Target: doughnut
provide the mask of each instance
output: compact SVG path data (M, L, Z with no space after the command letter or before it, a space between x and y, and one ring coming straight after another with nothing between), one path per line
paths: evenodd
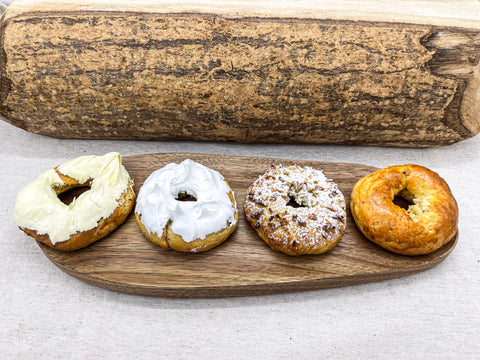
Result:
M360 231L370 240L378 245L395 253L405 255L421 255L431 253L449 242L457 232L458 220L458 209L457 204L446 182L436 173L422 166L409 164L389 167L376 171L360 179L355 185L352 191L350 205L355 222ZM401 197L410 204L406 209L394 203L395 198Z
M139 191L135 213L136 220L140 229L147 239L167 250L173 249L179 252L205 252L221 244L233 233L238 224L238 212L234 194L227 181L220 173L190 159L186 159L179 164L171 163L162 168L155 171L145 180Z
M257 233L273 250L294 256L306 254L321 254L333 248L339 241L345 231L346 221L345 200L342 193L334 182L326 178L322 171L297 164L286 167L279 165L273 165L250 186L246 194L244 209L247 220Z
M14 217L17 224L24 232L38 241L55 249L63 251L72 251L80 249L106 236L124 222L133 208L135 196L133 189L133 182L121 162L120 154L112 152L102 156L82 156L68 161L53 169L49 169L32 182L24 187L17 195L14 213ZM67 205L60 200L58 195L70 189L86 186L90 188Z

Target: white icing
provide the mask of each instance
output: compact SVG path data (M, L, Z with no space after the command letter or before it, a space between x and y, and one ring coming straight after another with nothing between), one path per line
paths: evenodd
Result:
M172 163L152 173L146 180L139 192L135 212L141 216L141 221L146 230L161 237L169 220L171 220L171 228L174 233L181 236L185 242L191 242L197 239L204 239L207 235L218 232L229 226L235 225L237 221L235 217L237 210L236 202L232 203L228 194L232 191L227 184L223 176L218 172L186 158L181 164ZM175 199L181 193L185 193L195 197L197 201L180 201Z
M14 213L15 220L18 226L37 231L38 235L48 234L50 239L53 244L67 240L74 234L95 228L102 218L108 218L118 206L117 201L129 185L130 177L128 173L121 163L121 158L120 154L114 152L101 156L82 156L66 162L57 168L60 173L75 179L82 185L91 179L90 189L82 194L67 206L58 197L54 188L65 184L54 169L47 170L34 181L23 188L17 196Z

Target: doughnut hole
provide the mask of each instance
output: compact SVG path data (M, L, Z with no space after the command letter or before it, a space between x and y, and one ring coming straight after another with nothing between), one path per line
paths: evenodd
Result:
M301 184L293 183L292 185L291 183L287 192L288 200L286 205L295 208L309 208L315 205L311 203L311 199L313 196L311 192L307 188Z
M424 213L429 212L430 203L427 195L415 194L410 191L406 188L404 188L396 194L393 200L393 203L398 206L405 210L412 220L417 221Z
M82 186L78 187L72 188L61 193L57 195L57 196L61 202L62 201L65 205L69 205L77 198L82 194L85 192L90 190L90 186Z
M175 198L175 200L185 202L196 202L197 200L194 196L185 192L179 192Z
M415 196L409 191L406 189L402 189L401 191L394 195L393 203L403 209L408 211L408 208L412 205L414 205L414 201L413 201Z
M290 197L289 200L286 205L291 207L294 208L305 207L305 205L301 204L298 203L294 197Z
M62 186L54 187L53 189L57 195L59 200L66 205L70 205L74 200L84 193L90 190L91 186L92 180L88 180L85 184L66 184Z

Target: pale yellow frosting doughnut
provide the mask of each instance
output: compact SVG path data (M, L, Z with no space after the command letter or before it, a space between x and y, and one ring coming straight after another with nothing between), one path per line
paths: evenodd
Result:
M15 221L20 228L34 231L39 235L47 234L52 245L68 240L74 234L90 230L96 227L100 220L109 218L119 206L119 200L124 192L133 184L128 173L122 164L120 153L112 152L102 156L84 156L73 159L64 163L55 169L48 170L22 189L17 196L14 212ZM66 185L65 181L60 177L59 173L67 176L76 180L81 184L90 183L90 189L82 194L69 205L64 204L58 197L55 190Z

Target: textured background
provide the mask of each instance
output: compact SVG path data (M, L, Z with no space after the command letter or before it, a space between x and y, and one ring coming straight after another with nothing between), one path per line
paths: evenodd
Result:
M129 359L133 358L259 358L264 359L317 358L321 354L329 358L468 359L476 358L480 350L478 339L480 335L480 252L478 215L480 166L480 136L448 147L429 149L411 149L335 146L244 145L232 143L157 142L58 140L31 134L0 121L0 154L2 161L0 203L0 257L0 320L0 344L3 359L81 359L92 358ZM440 173L450 185L460 207L460 235L458 245L445 261L431 270L403 278L349 287L280 295L238 298L189 300L140 297L111 292L85 284L59 270L44 256L39 247L16 227L13 218L14 198L21 187L45 170L68 159L85 154L103 154L109 151L119 151L125 156L145 153L166 152L185 152L292 158L325 161L362 163L379 167L405 163L419 163Z
M12 0L1 0L0 3L0 13L3 13L6 8L14 1Z
M1 359L127 359L138 358L173 359L250 358L267 359L315 358L424 359L476 359L480 350L480 250L478 217L480 165L480 136L446 147L430 149L404 149L380 147L265 145L226 143L105 141L58 140L31 134L0 121L0 158L2 162L0 202L0 339ZM71 158L86 154L103 154L110 151L119 151L125 156L145 153L168 152L188 152L361 163L379 167L407 163L418 163L438 172L446 179L458 201L460 210L460 234L458 246L443 263L431 270L403 278L349 287L280 295L219 299L170 299L141 297L112 292L88 285L64 273L49 262L36 244L16 227L13 218L14 197L22 187L43 171Z

